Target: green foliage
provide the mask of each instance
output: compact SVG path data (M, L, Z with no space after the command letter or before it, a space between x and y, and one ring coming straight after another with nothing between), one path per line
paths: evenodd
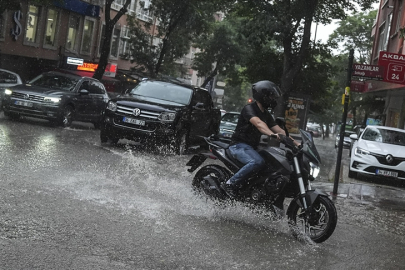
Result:
M342 53L348 53L350 49L355 48L355 55L357 63L369 63L369 59L371 52L373 41L370 33L374 23L377 14L377 10L374 10L367 13L361 12L353 16L349 16L345 19L339 22L339 27L330 35L329 39L329 43L330 47L335 49L342 48Z
M194 39L199 36L209 31L210 25L214 20L213 14L221 9L228 1L210 0L190 0L186 1L180 0L153 0L149 8L151 12L160 21L155 25L156 32L148 25L143 25L130 21L130 29L135 36L131 40L131 53L132 61L137 64L136 69L146 71L152 78L163 71L167 71L169 67L173 67L173 62L185 55L188 51ZM151 42L154 36L160 39L158 44Z

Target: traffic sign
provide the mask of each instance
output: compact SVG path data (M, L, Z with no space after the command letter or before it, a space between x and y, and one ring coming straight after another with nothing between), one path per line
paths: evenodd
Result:
M354 63L352 69L352 75L355 76L362 77L377 78L382 80L384 75L384 67L376 65L358 64Z
M400 84L404 84L405 82L405 55L398 54L382 51L380 51L379 56L378 64L379 66L383 66L385 69L383 81L394 83Z

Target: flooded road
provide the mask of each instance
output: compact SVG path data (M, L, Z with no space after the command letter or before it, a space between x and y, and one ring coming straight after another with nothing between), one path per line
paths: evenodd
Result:
M405 263L402 249L405 243L405 214L403 205L389 201L381 202L360 203L352 199L338 199L336 203L338 211L338 223L335 233L323 244L315 244L305 238L301 240L294 239L289 231L286 220L275 221L240 204L220 205L194 193L191 187L192 174L188 173L185 165L191 156L151 153L127 141L120 141L119 145L100 144L98 131L93 126L79 123L68 129L51 127L46 121L27 119L11 121L0 115L0 269L298 269L401 269Z

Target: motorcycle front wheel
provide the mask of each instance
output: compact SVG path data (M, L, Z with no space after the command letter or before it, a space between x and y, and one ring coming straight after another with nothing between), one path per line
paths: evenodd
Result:
M297 237L302 233L309 236L311 240L317 243L323 242L331 236L335 229L337 222L337 212L335 207L332 201L328 198L320 195L312 206L310 213L305 213L305 210L299 206L295 200L292 201L289 207L288 215L289 223L291 230L292 234Z

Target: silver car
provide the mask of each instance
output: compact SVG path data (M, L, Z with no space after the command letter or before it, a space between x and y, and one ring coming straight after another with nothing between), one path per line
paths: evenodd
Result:
M14 86L23 83L20 76L18 74L8 70L2 69L0 69L0 112L3 108L4 90L8 87Z

